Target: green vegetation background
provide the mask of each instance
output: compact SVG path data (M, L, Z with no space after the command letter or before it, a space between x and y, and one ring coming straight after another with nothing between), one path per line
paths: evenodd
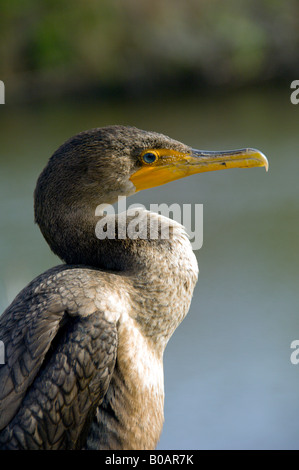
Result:
M237 86L286 79L295 79L298 68L299 34L299 4L298 0L194 0L75 0L71 2L67 0L3 0L0 7L0 28L1 34L0 57L0 77L9 87L9 94L20 97L35 98L83 91L92 93L96 90L115 93L136 94L169 88L195 88L205 85L224 86Z

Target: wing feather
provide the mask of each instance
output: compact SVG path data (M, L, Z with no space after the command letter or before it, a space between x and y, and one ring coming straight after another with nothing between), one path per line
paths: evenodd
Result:
M24 289L0 318L0 338L5 344L5 364L0 367L0 431L0 448L11 449L50 449L77 448L81 446L86 436L97 406L101 403L108 388L116 361L118 336L116 322L111 321L112 316L94 305L100 306L97 298L92 305L92 293L99 289L90 288L97 281L98 272L91 270L56 268L39 277Z

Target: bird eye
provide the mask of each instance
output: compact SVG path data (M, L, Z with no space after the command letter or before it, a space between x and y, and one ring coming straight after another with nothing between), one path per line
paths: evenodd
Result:
M145 163L149 164L154 163L158 158L159 157L155 154L151 152L149 152L145 153L142 157L142 159Z

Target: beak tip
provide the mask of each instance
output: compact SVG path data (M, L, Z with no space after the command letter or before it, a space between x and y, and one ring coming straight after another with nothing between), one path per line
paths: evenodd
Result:
M242 148L242 149L223 151L205 151L194 149L192 151L191 156L196 158L197 162L201 161L204 165L202 171L217 170L225 168L237 168L260 167L264 167L268 173L269 163L265 155L259 150L255 148ZM211 165L207 170L207 164Z
M254 150L258 156L259 161L263 164L260 166L264 166L267 173L269 169L269 163L267 158L262 152L258 150Z
M265 158L265 169L267 173L269 169L269 163L266 157Z

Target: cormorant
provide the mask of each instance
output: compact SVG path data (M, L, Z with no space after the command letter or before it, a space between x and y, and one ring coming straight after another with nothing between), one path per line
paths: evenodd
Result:
M0 449L155 449L163 426L163 352L169 339L188 311L198 274L198 266L185 230L179 223L144 210L141 214L146 228L146 237L119 236L118 229L121 215L109 216L115 227L114 237L99 239L95 233L96 224L105 214L95 216L98 204L114 204L119 196L129 196L141 190L153 187L196 173L227 168L267 166L267 158L257 150L247 149L225 152L199 151L163 135L123 126L112 126L85 131L66 141L53 155L38 179L35 191L35 219L50 247L65 263L51 269L40 275L24 288L0 318L0 337L5 347L5 363L0 368ZM159 222L158 237L149 237L152 224ZM169 237L163 238L161 234L165 225L169 225ZM133 219L128 216L127 225Z

